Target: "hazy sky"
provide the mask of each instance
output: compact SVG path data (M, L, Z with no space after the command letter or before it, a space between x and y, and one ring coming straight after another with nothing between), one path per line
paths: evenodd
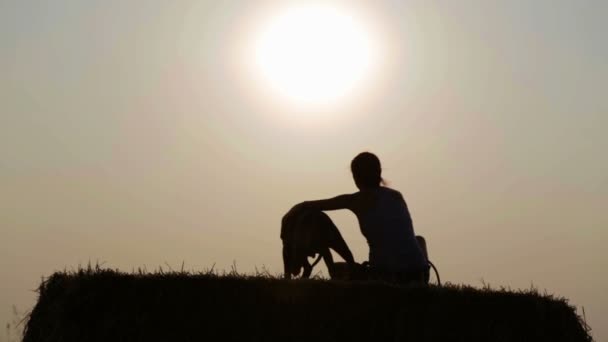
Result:
M566 297L584 309L597 341L608 341L608 331L601 320L608 315L608 253L604 247L608 240L608 137L608 30L606 1L381 1L340 4L364 14L384 55L381 66L369 79L365 92L325 107L310 108L285 102L249 73L248 45L259 21L286 3L170 1L52 1L0 0L0 323L11 320L11 304L23 310L31 308L41 277L93 261L118 269L172 267L229 269L234 260L239 271L253 272L256 266L278 273L282 268L279 218L293 203L356 191L349 172L350 159L365 149L379 154L386 179L407 198L417 232L427 238L431 255L445 281L480 286L484 283L515 288L537 288ZM368 249L352 213L331 212L358 261L366 260Z

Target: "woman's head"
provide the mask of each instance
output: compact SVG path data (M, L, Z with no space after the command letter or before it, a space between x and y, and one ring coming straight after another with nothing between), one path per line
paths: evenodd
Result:
M381 166L378 157L372 153L368 152L362 152L353 159L351 163L351 169L355 183L359 189L366 188L377 187L384 182L381 176Z

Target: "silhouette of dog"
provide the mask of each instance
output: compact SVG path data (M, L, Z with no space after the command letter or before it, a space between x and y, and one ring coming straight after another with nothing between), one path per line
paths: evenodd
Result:
M293 276L297 276L302 272L302 278L309 278L311 274L313 267L323 258L326 265L332 278L334 273L334 264L330 249L332 249L336 252L349 264L355 264L354 258L351 252L334 223L327 214L321 211L305 211L303 212L284 216L281 225L281 237L283 244L284 277L289 279ZM308 257L313 257L318 254L318 256L312 265L308 262Z

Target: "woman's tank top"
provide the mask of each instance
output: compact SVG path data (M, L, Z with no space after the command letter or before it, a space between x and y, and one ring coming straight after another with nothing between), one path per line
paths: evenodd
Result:
M428 264L415 238L411 217L407 205L400 192L386 187L379 187L365 191L372 191L375 199L374 204L365 212L358 215L361 232L366 238L370 249L369 260L370 266L383 271L394 272L413 272L425 270Z

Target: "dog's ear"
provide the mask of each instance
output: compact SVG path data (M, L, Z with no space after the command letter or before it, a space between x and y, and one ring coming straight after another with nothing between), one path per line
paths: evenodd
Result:
M295 243L295 234L294 230L296 227L296 222L293 216L285 215L281 221L281 232L280 236L283 243L283 249L282 251L284 267L284 277L288 279L293 275L296 276L300 273L300 268L297 264L297 247Z
M289 279L293 276L297 276L301 273L302 265L303 267L301 258L298 254L296 248L290 244L283 242L283 252L284 274L285 278Z
M291 263L291 257L288 246L287 247L284 241L283 246L283 253L284 273L284 277L288 279L292 278L291 277L292 270Z

